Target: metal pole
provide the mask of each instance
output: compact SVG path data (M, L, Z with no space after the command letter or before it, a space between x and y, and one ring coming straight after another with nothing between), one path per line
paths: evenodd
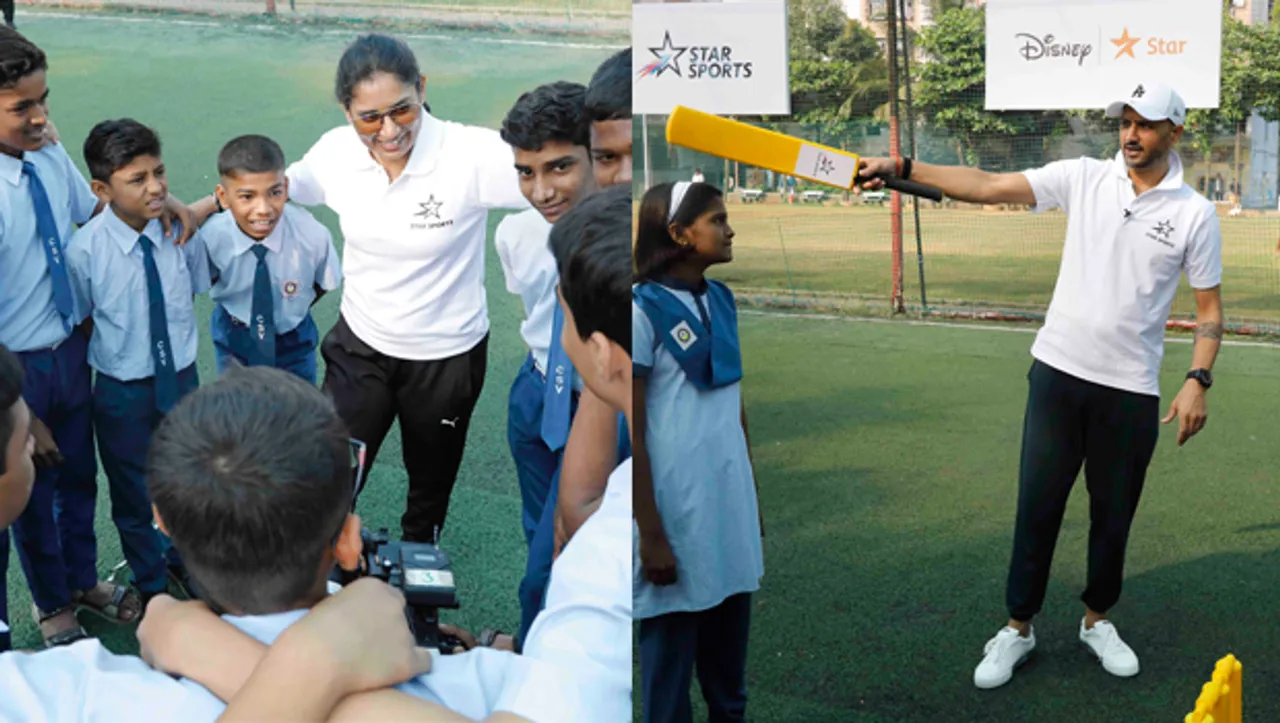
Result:
M887 44L891 110L890 123L890 156L895 159L900 157L899 113L897 74L897 4L892 0L887 3ZM891 210L892 270L893 275L892 284L891 307L894 314L905 311L903 296L902 238L902 195L896 191L891 191Z
M902 35L903 43L903 74L905 83L909 153L914 158L917 152L916 142L910 66L911 60L910 30L908 25L904 22ZM923 317L928 309L920 222L920 200L918 196L912 196L917 256L921 298L921 316ZM905 17L905 0L898 0L900 9Z

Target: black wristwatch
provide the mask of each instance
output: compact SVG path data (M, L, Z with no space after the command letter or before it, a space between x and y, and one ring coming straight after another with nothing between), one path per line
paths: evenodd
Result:
M1192 369L1186 376L1186 380L1194 379L1206 390L1212 387L1213 381L1212 373L1207 369Z

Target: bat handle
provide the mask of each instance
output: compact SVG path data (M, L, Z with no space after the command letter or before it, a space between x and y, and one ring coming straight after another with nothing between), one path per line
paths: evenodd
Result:
M917 196L939 202L943 201L944 195L940 189L890 175L877 175L884 183L885 187L905 194Z

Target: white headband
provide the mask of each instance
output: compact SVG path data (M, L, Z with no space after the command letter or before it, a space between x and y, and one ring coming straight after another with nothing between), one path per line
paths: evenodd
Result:
M692 184L687 181L681 181L673 184L669 207L668 224L672 223L687 191Z

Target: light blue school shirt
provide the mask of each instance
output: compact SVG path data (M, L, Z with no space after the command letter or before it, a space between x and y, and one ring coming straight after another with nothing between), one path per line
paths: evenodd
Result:
M731 595L758 590L763 567L757 495L741 418L740 382L704 392L694 386L654 332L647 314L632 300L632 340L634 373L645 378L646 446L652 471L655 502L678 567L676 584L656 587L646 580L640 559L638 531L633 536L633 609L636 620L676 612L695 612L713 608ZM694 319L700 316L692 292L664 286L688 308Z
M68 336L54 302L53 286L44 249L37 228L36 216L29 186L29 179L22 171L22 160L0 153L0 342L15 352L51 348L63 342ZM25 159L34 165L48 196L64 252L77 224L83 224L89 220L99 201L60 143L24 154ZM82 320L86 314L78 310L76 321Z
M306 317L316 297L315 284L327 292L338 288L342 279L340 259L329 231L306 210L286 203L283 214L273 231L261 243L269 250L265 257L272 284L274 317L277 334L285 334L297 328ZM208 252L211 271L217 279L210 292L210 298L225 308L230 315L243 322L252 319L253 294L257 268L257 258L250 250L257 242L241 230L230 212L222 212L212 218L201 228L200 235Z
M73 293L79 310L92 315L94 329L88 352L89 364L98 371L123 382L154 377L148 292L140 234L127 225L109 207L74 234L66 254ZM199 232L183 246L177 246L171 238L164 238L160 221L152 219L142 231L153 242L153 254L163 289L167 327L177 370L184 370L196 361L198 338L192 296L210 289L210 277L207 254ZM174 236L181 230L175 223Z

